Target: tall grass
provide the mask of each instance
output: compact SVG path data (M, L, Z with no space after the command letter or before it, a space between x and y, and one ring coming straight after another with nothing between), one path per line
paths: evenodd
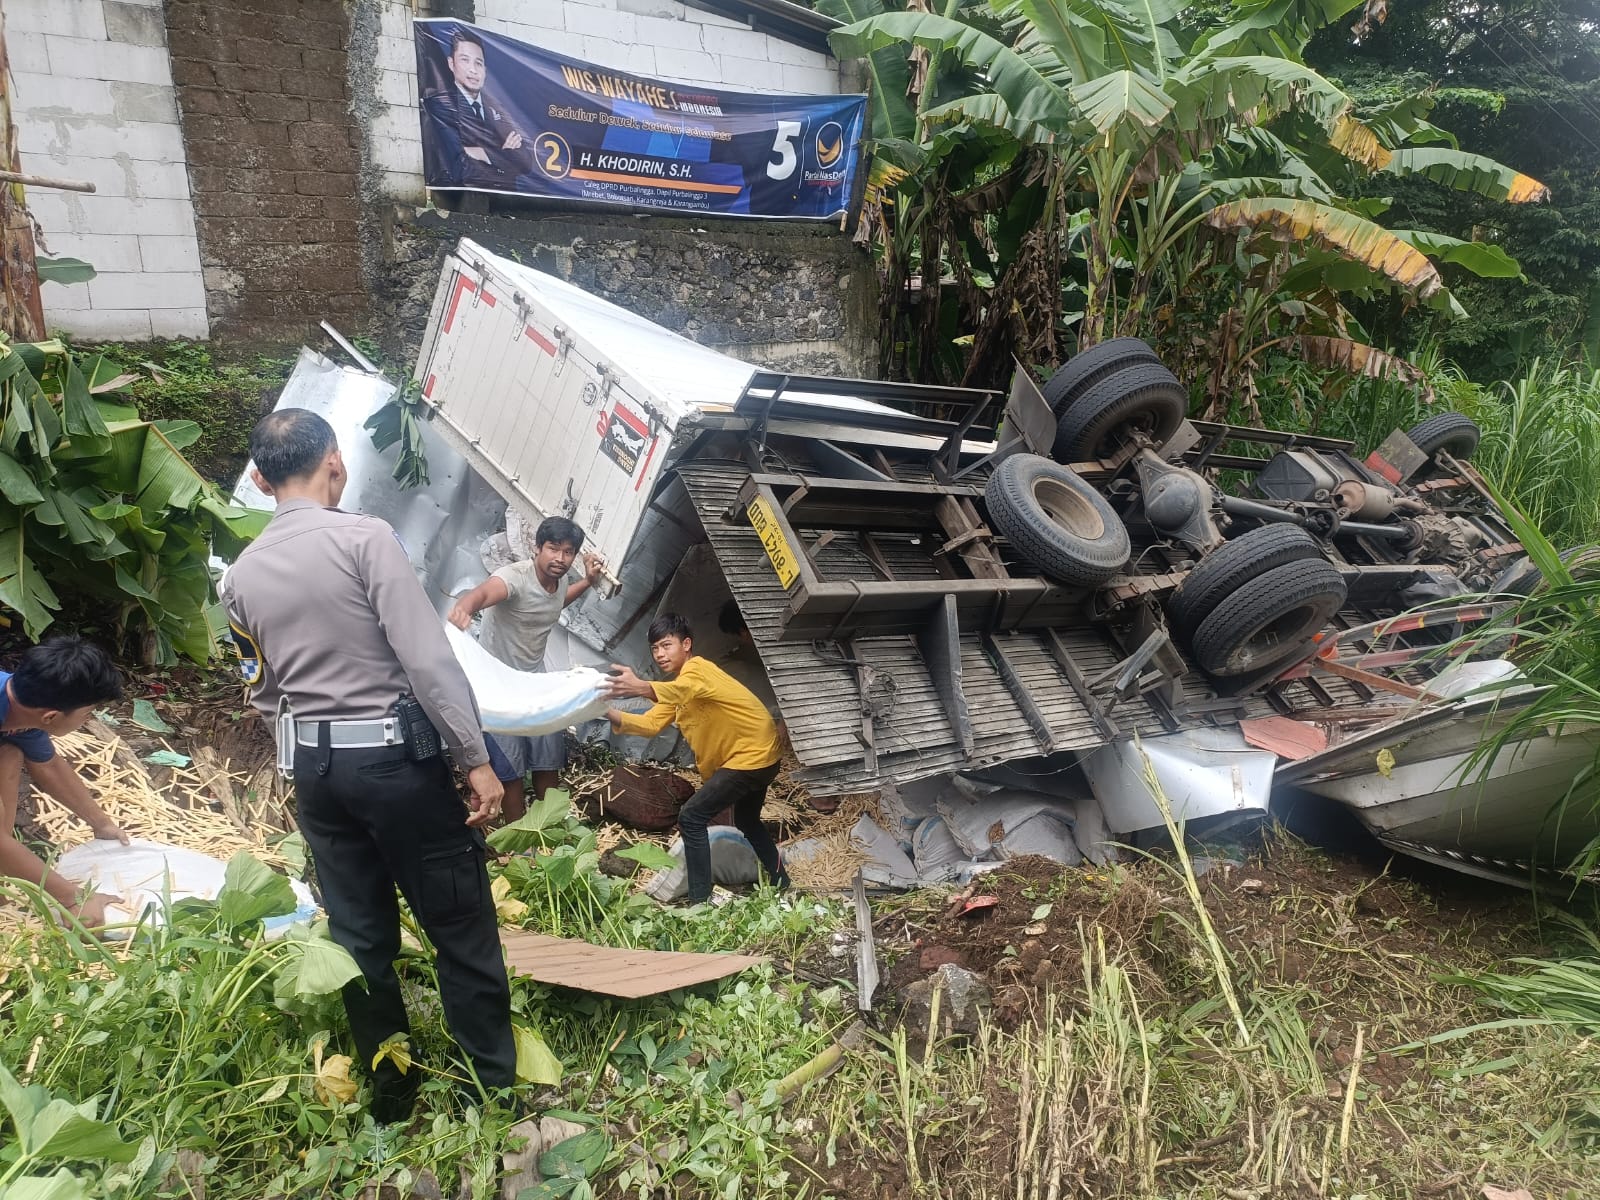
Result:
M1468 413L1482 426L1484 438L1475 462L1494 480L1508 498L1561 550L1600 543L1600 397L1600 371L1535 360L1521 379L1501 384L1502 401L1475 404Z

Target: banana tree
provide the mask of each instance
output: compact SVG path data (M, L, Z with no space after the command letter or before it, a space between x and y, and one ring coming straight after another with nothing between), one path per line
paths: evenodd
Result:
M213 552L229 558L264 526L266 515L232 506L181 454L200 434L199 425L185 421L146 421L113 397L134 380L97 355L80 360L58 341L0 345L0 497L0 606L19 616L28 637L37 639L56 618L66 596L80 605L83 617L109 626L116 640L130 639L144 662L172 662L179 655L201 662L212 656L225 629L208 564Z
M1463 153L1427 120L1426 97L1360 114L1348 94L1304 64L1301 54L1312 33L1356 9L1361 0L1246 0L1197 33L1185 27L1182 0L990 0L987 5L951 0L937 13L918 1L902 12L883 12L880 1L840 0L834 14L859 18L831 36L841 57L868 57L880 85L895 52L922 66L911 75L915 106L908 115L893 96L874 100L889 108L894 147L879 133L877 146L900 162L947 161L950 144L999 133L1017 145L1011 160L1038 158L1037 179L1047 181L1048 245L1030 228L1029 254L998 265L966 375L983 377L1016 350L1049 358L1055 329L1014 347L982 336L986 327L1015 321L1019 297L1041 291L1008 278L1011 271L1064 276L1070 228L1081 229L1084 305L1076 336L1081 348L1114 333L1146 332L1152 306L1185 298L1169 268L1175 256L1193 259L1192 243L1222 231L1292 255L1306 245L1349 257L1416 301L1450 302L1427 252L1394 236L1341 198L1351 178L1376 173L1423 175L1439 183L1517 202L1542 198L1542 185L1496 163ZM998 242L1009 214L991 208L977 215L991 242ZM938 180L952 195L964 195L977 180L949 170ZM1082 194L1083 221L1056 211L1051 199ZM1340 334L1337 309L1315 306L1324 323L1307 336ZM949 241L922 250L924 279L935 251L949 260ZM1470 269L1482 256L1460 255L1455 260ZM1220 244L1213 262L1226 261L1234 252ZM1006 239L1021 246L1027 237L1010 230ZM945 263L959 282L961 263Z

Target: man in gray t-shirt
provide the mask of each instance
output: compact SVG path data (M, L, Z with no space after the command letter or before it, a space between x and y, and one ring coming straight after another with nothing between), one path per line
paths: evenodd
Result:
M507 564L459 599L448 616L451 623L467 631L474 615L484 612L479 642L499 660L520 671L543 671L546 643L563 610L600 579L605 565L596 554L582 552L583 570L580 576L571 572L586 537L582 529L566 517L548 517L538 525L535 536L535 557ZM503 810L508 820L515 820L526 812L524 776L532 773L535 798L556 786L565 763L565 735L559 732L539 737L488 735L488 747L498 775L505 787Z

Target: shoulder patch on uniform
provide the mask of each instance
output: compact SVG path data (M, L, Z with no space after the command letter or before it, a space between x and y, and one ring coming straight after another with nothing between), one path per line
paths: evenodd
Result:
M252 636L235 622L229 621L230 634L239 657L238 665L240 676L246 684L253 686L261 681L264 665L263 658L258 644Z

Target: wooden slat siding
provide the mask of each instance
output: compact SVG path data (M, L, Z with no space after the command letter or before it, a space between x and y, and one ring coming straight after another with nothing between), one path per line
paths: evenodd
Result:
M806 780L818 794L843 793L876 785L864 764L854 668L818 656L811 643L777 642L788 600L751 529L722 521L747 473L740 465L697 462L682 465L680 472L759 649ZM896 683L892 710L876 730L880 774L902 781L1042 753L1023 716L974 633L961 638L965 694L975 729L975 758L964 758L914 640L907 635L856 639L857 655ZM1059 749L1091 749L1103 743L1093 720L1057 667L1040 633L1001 634L1056 738ZM879 578L851 535L841 535L822 551L819 559L828 578L869 580ZM879 547L898 578L938 579L927 545L884 538ZM1097 628L1087 626L1063 631L1069 645L1091 674L1116 662L1121 655ZM1165 728L1147 703L1136 700L1118 708L1119 719L1129 733L1160 734Z
M769 961L763 956L669 952L601 947L589 943L514 930L501 932L509 970L540 982L625 998L639 998L717 980Z

